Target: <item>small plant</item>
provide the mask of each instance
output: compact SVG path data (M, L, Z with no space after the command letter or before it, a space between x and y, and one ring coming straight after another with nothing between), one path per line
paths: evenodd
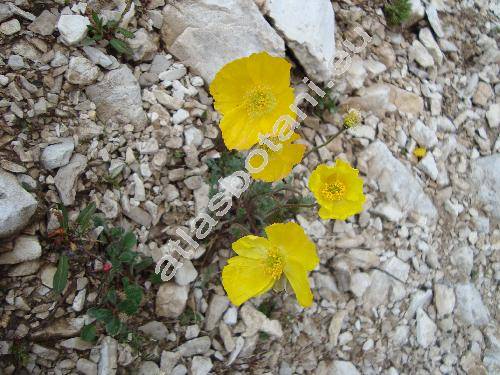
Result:
M408 0L394 0L389 4L385 5L384 10L388 23L393 26L400 25L408 19L410 15L411 9L411 2Z
M318 104L317 105L314 109L314 113L321 118L323 118L324 111L328 111L331 115L337 112L337 99L333 97L332 96L332 90L327 88L326 87L325 92L326 94L322 97L317 97Z
M179 322L181 326L187 326L189 325L201 323L203 319L203 317L199 313L195 311L190 307L188 305L185 310L180 316L179 318Z
M120 54L131 55L132 51L129 43L125 40L118 38L118 34L129 39L134 37L134 33L126 29L119 26L122 16L119 21L113 20L105 22L103 18L98 15L95 11L92 11L91 16L91 25L87 25L88 31L88 35L85 42L86 44L90 44L106 39L113 50ZM127 9L123 11L126 13Z
M25 343L24 343L20 341L14 341L11 347L10 352L10 353L12 357L12 361L15 366L20 368L24 367L28 364L29 358L28 349Z
M139 310L143 296L143 289L136 281L141 273L153 265L153 260L134 251L137 242L135 234L122 228L108 226L102 217L95 214L96 205L92 203L81 211L74 223L69 222L68 213L64 206L59 206L60 211L56 213L61 227L52 232L48 236L54 243L58 249L63 249L53 281L54 292L60 294L66 289L71 269L82 264L78 262L82 257L84 265L88 260L88 255L103 263L102 271L95 273L99 278L98 282L100 286L96 305L88 309L87 314L97 321L85 326L81 332L81 338L92 343L97 337L98 329L100 325L105 329L108 335L114 336L131 343L136 342L141 339L124 324L128 317L135 315ZM101 231L97 239L92 238L90 231L98 227Z

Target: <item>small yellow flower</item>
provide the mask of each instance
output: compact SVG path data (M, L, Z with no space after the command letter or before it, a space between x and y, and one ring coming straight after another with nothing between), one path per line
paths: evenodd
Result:
M309 187L320 205L319 216L323 219L338 219L343 220L360 212L366 199L363 193L363 181L358 175L358 170L352 167L345 161L338 159L334 166L328 166L324 164L319 165L312 173L309 180Z
M360 112L355 109L350 109L346 115L344 117L343 121L343 125L347 128L355 127L356 126L360 124L361 120L361 116Z
M238 306L251 298L262 294L268 291L278 282L284 274L295 293L300 305L306 308L312 304L313 297L307 276L308 272L313 270L319 262L314 243L310 240L299 225L294 223L276 223L265 228L267 238L251 235L243 237L232 244L232 248L239 255L229 259L222 272L222 284L227 293L230 300L234 305Z
M414 149L413 154L418 158L422 158L426 156L427 150L425 148L421 147L418 147Z
M283 179L290 173L294 166L301 162L306 146L302 144L298 144L292 143L300 138L295 132L289 139L284 142L279 141L278 137L272 137L268 139L274 145L281 148L277 151L275 151L265 144L258 146L268 154L268 162L262 171L256 173L252 173L253 178L267 182L274 182Z
M215 101L214 106L223 116L220 125L224 142L228 149L245 150L249 149L258 142L258 134L271 134L275 123L281 115L289 115L295 120L295 115L289 107L294 101L294 95L293 90L290 86L290 70L291 66L285 59L271 56L266 51L235 60L225 65L216 75L210 86L210 91Z

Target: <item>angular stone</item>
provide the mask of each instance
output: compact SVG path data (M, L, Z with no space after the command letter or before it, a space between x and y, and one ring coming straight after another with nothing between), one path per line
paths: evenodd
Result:
M455 305L455 296L453 288L447 286L442 284L436 284L434 288L434 296L436 308L438 315L442 317L452 313L454 309Z
M305 7L302 0L291 0L287 1L277 0L268 0L266 4L267 15L272 19L274 27L284 36L287 45L304 68L309 77L316 81L328 81L332 78L333 70L333 59L335 55L335 17L332 3L328 0L310 0Z
M425 218L428 225L434 224L437 219L437 211L433 203L425 193L412 173L397 159L393 156L391 152L383 142L379 141L375 141L366 148L361 154L358 159L359 169L364 173L378 185L380 192L384 193L387 201L396 204L405 217L415 215Z
M430 67L434 65L434 59L421 42L415 39L409 50L408 55L410 61L414 60L421 66L425 68Z
M100 358L98 366L98 375L115 375L117 371L118 343L116 340L109 336L104 338L101 344L100 353Z
M359 371L356 368L351 362L337 360L332 363L330 372L328 373L331 375L360 375Z
M181 315L185 308L188 296L189 288L188 286L181 286L168 282L161 285L156 296L156 315L160 317L172 318L176 318Z
M433 344L436 339L435 334L437 329L436 325L433 320L431 320L428 316L422 309L417 309L417 320L416 331L417 341L421 347L426 348Z
M486 117L490 128L496 128L500 126L500 103L495 103L490 106L488 112L487 110Z
M205 327L206 331L210 331L214 329L217 325L224 312L225 312L229 305L229 301L227 297L214 294L210 302L206 316L205 322Z
M72 138L64 138L61 143L53 144L46 147L42 152L40 160L43 165L45 169L51 170L57 168L67 165L69 162L74 149L74 143Z
M21 30L21 26L18 20L15 18L1 24L0 25L0 33L9 36L17 33Z
M203 336L205 337L196 338L188 341L183 344L177 348L177 352L183 357L190 357L194 355L205 354L209 350L211 345L211 339L207 336Z
M57 20L57 16L47 10L45 10L28 26L28 30L41 35L46 36L51 35L55 29Z
M93 83L97 80L100 70L89 60L81 56L71 57L68 68L66 72L66 78L70 83L78 85L88 85Z
M476 326L482 326L487 325L490 321L490 314L483 302L480 294L473 284L467 283L469 284L459 284L455 286L456 298L456 314L459 319L466 323Z
M132 72L125 64L119 68L108 72L100 82L86 88L86 92L90 100L95 103L98 116L105 123L109 120L122 124L133 124L137 130L143 129L147 122L147 118L142 106L142 100L140 87L135 77Z
M473 199L480 203L483 209L488 212L491 217L496 221L500 220L500 153L497 153L490 156L479 158L472 161L471 166L472 170L471 179L474 192Z
M192 358L191 369L191 374L194 375L208 375L213 366L212 362L211 362L210 358L208 358L200 356L196 356Z
M6 238L18 232L26 226L35 212L37 207L37 202L32 195L22 188L15 176L0 169L0 238Z
M190 67L193 72L203 77L206 83L210 83L221 67L233 60L258 52L266 51L274 55L283 56L285 51L284 42L263 17L258 8L252 0L227 0L223 2L214 2L210 0L185 0L174 4L167 4L163 10L164 18L164 25L162 29L162 37L168 50L179 59Z
M66 45L74 45L78 43L84 39L88 32L87 26L91 24L88 18L80 15L61 15L58 21L57 26L59 32L62 40Z
M85 169L87 165L87 161L86 157L80 154L75 154L72 158L69 164L59 169L54 179L55 184L62 202L66 206L70 206L74 204L76 193L76 185L78 177Z
M13 250L5 253L1 253L0 258L0 264L16 264L28 261L36 260L41 257L42 251L41 246L36 236L20 235L22 236L17 237Z

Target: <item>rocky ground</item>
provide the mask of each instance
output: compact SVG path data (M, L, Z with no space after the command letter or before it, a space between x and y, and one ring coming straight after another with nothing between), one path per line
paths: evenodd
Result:
M412 15L403 27L387 27L380 1L333 1L334 17L328 0L309 1L305 11L302 1L287 1L285 8L275 1L229 0L216 7L209 0L172 2L161 0L138 1L127 10L124 2L27 1L19 0L0 2L0 234L0 298L0 373L11 374L280 374L500 374L499 290L500 268L500 160L499 3L494 0L412 0ZM218 273L232 252L222 247L202 266L203 247L172 281L158 285L142 281L147 294L140 312L130 323L145 337L140 348L102 334L94 345L79 339L80 331L89 318L85 313L97 297L95 279L103 264L89 257L81 271L71 271L77 286L61 300L51 292L59 253L50 243L48 234L58 227L55 209L60 202L69 208L71 219L92 201L108 221L136 232L139 252L157 260L169 238L207 205L209 190L207 160L220 157L218 118L206 85L224 62L261 49L283 56L285 49L294 62L293 80L298 92L305 90L304 73L320 85L331 78L326 62L334 55L331 33L335 32L336 50L351 53L351 69L334 79L333 95L340 101L340 108L359 107L364 121L295 168L293 184L307 194L306 181L313 166L342 157L358 167L364 177L367 200L363 213L345 222L321 221L314 212L305 211L296 218L318 245L322 264L310 275L316 300L312 308L302 310L290 294L265 295L237 308L228 303ZM83 46L90 7L109 19L121 19L122 25L134 32L129 59L112 53L103 43ZM327 112L307 117L300 131L311 148L338 130L339 115ZM361 27L372 39L363 51L350 52L344 41L360 44L355 27ZM424 147L428 154L420 160L412 154L416 146ZM307 25L297 31L297 18Z

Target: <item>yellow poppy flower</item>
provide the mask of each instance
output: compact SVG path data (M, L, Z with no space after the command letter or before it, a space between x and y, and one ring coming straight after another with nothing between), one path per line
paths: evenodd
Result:
M365 197L363 193L363 181L358 175L358 170L352 167L345 161L338 159L334 166L328 166L324 164L319 165L312 173L309 180L309 187L320 205L319 216L323 219L337 219L344 220L349 217L360 212L365 201Z
M280 278L284 274L295 293L300 306L307 307L312 304L313 297L307 276L308 271L312 271L319 262L314 243L310 240L299 225L294 223L276 223L265 228L267 238L250 235L243 237L232 244L232 248L239 255L229 259L222 272L222 284L227 293L230 300L234 305L238 306L251 298L269 291Z
M413 154L418 158L422 158L426 156L427 150L426 149L421 147L418 147L414 149Z
M280 116L289 115L295 120L295 115L289 107L294 101L294 95L293 90L290 86L290 70L291 66L285 59L271 56L266 51L235 60L225 65L216 75L210 86L210 92L215 99L214 107L223 115L220 125L224 142L228 149L247 150L257 143L259 132L264 135L273 133L273 126Z
M258 146L268 154L268 161L263 170L257 173L252 173L253 178L267 182L274 182L283 179L290 173L294 166L301 162L306 146L302 144L295 144L294 141L300 139L300 136L295 133L288 139L284 142L279 141L278 137L272 137L268 139L274 145L281 148L277 151L275 151L265 144Z

